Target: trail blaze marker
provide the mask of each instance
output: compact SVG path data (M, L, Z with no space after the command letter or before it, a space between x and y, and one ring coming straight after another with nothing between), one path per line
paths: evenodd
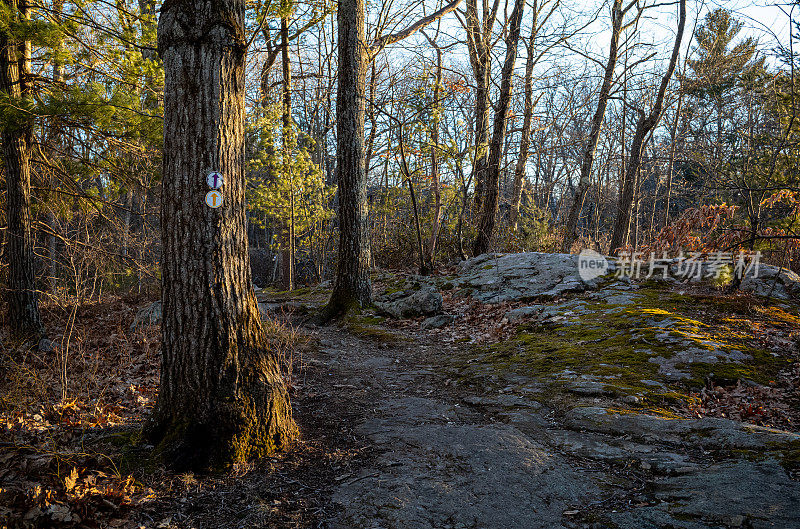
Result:
M221 192L217 190L212 190L207 193L205 197L205 201L208 206L212 208L216 208L220 207L223 203L223 196Z
M210 188L214 190L218 190L223 184L223 176L218 172L214 171L207 174L207 183Z

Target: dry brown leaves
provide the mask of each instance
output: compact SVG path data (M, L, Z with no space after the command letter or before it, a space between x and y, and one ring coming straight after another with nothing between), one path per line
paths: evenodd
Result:
M0 444L3 448L0 465L0 527L126 527L131 508L152 497L153 492L116 468L112 457L104 453L103 439L131 433L147 414L154 401L158 383L158 332L156 328L143 329L131 334L127 329L137 308L132 301L110 296L99 302L86 303L75 310L73 326L71 307L43 306L43 318L55 347L49 352L6 350L2 360L2 367L8 375L0 384Z

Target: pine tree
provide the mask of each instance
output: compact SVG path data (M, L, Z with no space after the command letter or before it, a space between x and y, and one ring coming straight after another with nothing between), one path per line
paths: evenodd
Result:
M9 320L12 332L27 337L38 337L44 333L39 313L36 284L33 248L34 242L31 230L31 187L30 152L33 141L33 131L31 63L31 42L27 35L30 28L31 8L27 0L7 0L0 3L0 107L3 111L2 126L2 145L7 190L6 199L6 210L8 226L9 294Z
M730 135L736 127L732 123L742 95L755 89L765 73L765 57L757 57L757 42L752 36L733 44L743 26L741 22L732 17L730 12L722 8L718 8L706 15L704 23L697 29L695 46L692 51L696 58L688 60L689 74L678 77L683 91L691 98L685 115L694 117L693 129L706 148L711 150L714 163L718 165L727 155L734 151L736 140Z

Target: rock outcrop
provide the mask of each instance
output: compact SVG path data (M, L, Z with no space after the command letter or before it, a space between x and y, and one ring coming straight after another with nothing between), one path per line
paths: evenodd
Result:
M579 292L598 287L604 278L583 279L579 273L578 264L578 255L551 253L527 252L511 254L485 254L466 260L459 265L459 283L463 288L472 289L471 296L478 301L492 303L539 298L552 298L568 292Z
M443 297L433 285L424 285L416 290L406 290L386 295L383 300L378 300L374 302L375 306L380 313L388 315L395 318L406 318L418 316L439 314L442 311Z

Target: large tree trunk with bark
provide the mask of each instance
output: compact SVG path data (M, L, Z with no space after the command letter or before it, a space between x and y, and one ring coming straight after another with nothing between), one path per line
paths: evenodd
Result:
M284 448L298 435L277 356L264 333L251 281L246 232L244 158L245 33L243 0L203 0L189 2L168 0L162 7L158 28L159 51L164 63L165 76L162 217L162 294L163 306L161 379L157 405L144 432L166 461L176 468L220 468ZM223 174L223 205L215 210L205 205L204 196L208 190L205 175L213 169Z
M605 68L603 82L600 89L597 108L592 120L590 132L584 149L578 186L567 218L566 229L562 246L562 252L569 253L574 242L577 238L577 226L585 196L590 184L590 178L597 146L612 85L614 71L617 63L619 43L624 13L622 9L622 0L614 0L612 8L612 30L608 61Z
M502 151L505 141L507 118L512 88L512 76L514 63L516 59L522 15L524 10L525 0L516 0L510 19L509 30L506 40L506 56L501 75L501 87L495 115L492 140L489 155L485 186L485 199L482 204L481 214L478 225L478 232L473 247L473 254L477 255L488 252L496 227L496 219L498 208L499 181L502 159Z
M369 274L370 253L364 135L365 109L365 84L369 53L364 38L364 0L341 0L338 5L339 69L337 100L337 158L339 245L334 289L326 310L327 316L332 317L346 312L355 307L364 307L371 304L372 292Z
M6 203L7 225L7 250L9 266L9 322L12 334L28 337L41 337L44 331L40 319L35 281L34 242L31 232L31 180L29 160L30 147L33 140L33 119L27 108L31 102L30 85L31 43L10 33L18 28L0 30L0 90L8 99L9 105L2 114L2 143L7 189ZM2 2L17 21L22 22L30 17L30 7L27 0L12 0Z
M668 68L662 79L654 105L649 114L639 110L639 118L630 151L630 159L625 170L622 190L619 199L616 218L610 246L611 253L615 254L624 246L630 229L632 205L636 184L637 176L641 163L641 157L643 145L647 136L660 120L663 108L663 102L667 87L676 65L685 24L686 15L685 0L680 0L679 9L679 20L678 30Z

